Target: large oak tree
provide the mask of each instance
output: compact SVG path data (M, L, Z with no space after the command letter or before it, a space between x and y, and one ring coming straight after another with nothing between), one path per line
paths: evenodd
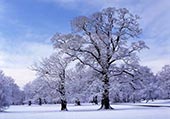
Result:
M102 76L101 80L103 84L103 90L101 104L101 109L112 109L109 102L109 81L111 76L115 76L120 75L124 73L131 75L131 72L136 70L131 66L132 70L124 66L124 64L129 65L133 65L137 63L138 58L135 53L146 47L145 43L142 41L131 42L137 38L141 32L138 21L139 17L130 13L127 9L123 8L119 9L113 8L108 8L93 14L89 16L81 16L77 17L71 21L71 26L74 32L67 34L60 34L58 33L53 36L52 40L55 48L60 50L70 56L87 66L98 72Z

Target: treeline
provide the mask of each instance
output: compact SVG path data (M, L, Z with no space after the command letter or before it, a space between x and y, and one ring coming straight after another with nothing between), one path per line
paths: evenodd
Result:
M4 75L3 71L0 70L0 111L1 111L7 108L11 105L13 104L14 105L18 105L23 104L23 103L25 99L25 94L23 90L22 92L16 83L15 85L14 79L10 77Z
M124 102L137 102L144 101L148 102L149 100L164 99L170 99L170 65L167 65L162 68L162 70L155 75L151 71L148 67L140 66L139 73L134 74L134 78L128 75L120 75L111 79L110 84L110 99L111 103ZM59 85L59 79L51 80L53 79L48 79L38 78L33 81L26 84L22 92L17 85L11 77L5 76L1 70L0 75L0 109L2 110L6 108L11 105L32 104L52 104L61 103L61 98L57 88ZM69 69L69 77L66 81L66 96L68 103L75 103L78 99L82 103L86 103L93 102L95 97L97 99L97 103L101 101L102 87L100 80L97 79L101 77L97 73L92 70L88 68L76 67L78 68L74 71L71 69Z
M167 65L162 68L162 70L155 75L151 72L151 70L147 67L142 66L138 67L139 70L133 74L135 76L123 75L119 75L110 79L110 95L109 93L110 101L111 103L130 102L137 102L144 101L148 102L149 100L164 99L169 99L170 97L170 65ZM82 103L94 102L93 101L94 97L97 97L98 102L101 102L102 98L101 96L102 94L102 83L99 79L101 78L99 74L88 68L80 69L80 67L79 66L76 70L74 69L70 69L68 70L69 74L69 78L65 81L65 85L67 102L70 103L74 103L77 99ZM39 78L38 78L31 82L27 84L24 88L25 95L25 99L28 101L31 100L33 104L34 103L39 103L39 98L43 99L42 100L42 103L47 104L45 103L52 104L61 103L61 96L59 91L60 89L60 79L54 78L56 79L45 79L43 77Z

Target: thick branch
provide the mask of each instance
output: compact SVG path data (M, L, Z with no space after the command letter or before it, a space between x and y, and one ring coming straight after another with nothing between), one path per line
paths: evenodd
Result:
M81 62L81 63L90 67L96 71L100 73L101 73L103 72L99 70L92 65L88 63L83 61L80 57L73 55L67 52L65 53L70 56L75 58Z

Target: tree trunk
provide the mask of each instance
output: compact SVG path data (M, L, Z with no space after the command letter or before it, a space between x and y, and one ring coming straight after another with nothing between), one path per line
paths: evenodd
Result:
M101 105L100 109L114 109L110 106L109 93L109 79L106 73L103 77L103 91L102 96Z
M63 70L62 74L60 74L61 83L60 86L61 102L61 111L67 111L67 104L66 97L65 84L65 70Z
M67 111L67 104L65 92L65 88L64 87L61 93L61 111Z
M42 103L42 99L41 98L37 99L40 101L38 102L41 107Z
M65 100L61 100L61 111L67 111L67 101Z

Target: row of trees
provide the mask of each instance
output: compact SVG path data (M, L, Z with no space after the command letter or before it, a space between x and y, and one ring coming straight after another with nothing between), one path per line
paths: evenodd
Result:
M81 102L92 102L95 97L97 102L101 100L102 90L102 82L98 79L99 75L89 68L86 69L78 66L75 71L67 72L69 76L65 81L65 96L63 99L61 92L63 91L60 87L61 83L59 78L52 79L42 78L38 78L31 82L25 85L24 90L25 91L21 91L18 86L14 82L14 80L10 77L5 76L1 70L0 75L0 109L1 111L8 107L9 105L14 104L20 104L32 102L32 103L36 103L41 105L42 103L47 104L61 103L61 99L66 101L70 103L74 103L78 100ZM150 100L159 99L170 99L170 65L165 65L160 72L155 75L154 76L150 69L146 67L140 66L140 74L133 74L141 78L135 80L131 77L127 75L120 75L115 78L111 78L110 83L110 92L109 96L112 103L119 102L138 102L144 100L147 102Z
M100 109L112 109L109 102L134 102L144 100L163 98L168 98L170 94L167 90L170 86L161 80L169 80L169 76L165 77L169 70L168 66L164 66L163 71L154 76L148 67L144 67L139 65L137 54L139 52L144 48L148 48L143 41L135 40L139 37L141 30L138 23L139 17L130 13L127 9L123 8L119 9L113 8L108 8L88 16L81 16L77 17L71 21L72 33L64 34L57 33L52 37L52 41L55 51L51 56L34 65L33 68L37 73L37 79L32 82L27 84L24 89L26 100L39 100L50 103L55 102L61 102L61 110L67 110L67 103L75 101L88 102L97 96L101 103Z
M89 102L93 101L93 98L97 96L98 101L102 102L102 83L100 79L102 76L98 73L88 67L84 67L80 64L76 64L74 68L69 65L61 70L56 66L59 62L58 58L59 54L55 53L50 57L43 60L38 66L36 64L36 69L40 77L33 81L27 84L24 89L27 101L31 100L34 103L38 103L40 97L43 101L43 103L62 103L61 110L67 110L66 106L67 102L70 103L74 103L77 99L81 102ZM154 75L148 67L138 65L138 72L134 72L134 73L130 75L128 74L124 74L116 76L110 78L109 89L109 96L110 102L114 103L119 102L137 102L144 101L148 102L149 100L162 99L169 99L170 90L168 90L170 86L170 74L169 76L170 70L170 65L164 66L161 72ZM65 73L65 79L63 80L60 75L63 74L63 70ZM59 65L66 65L66 61ZM49 69L51 70L47 70L47 66Z
M114 8L108 8L93 14L89 16L81 16L77 17L71 21L71 25L73 32L66 34L62 34L58 33L53 36L52 41L56 54L51 55L51 57L45 59L33 68L37 73L38 78L35 82L40 81L44 82L46 84L42 86L37 86L38 88L42 87L50 90L48 94L54 97L58 97L61 103L61 110L67 110L67 102L77 97L82 99L82 101L87 101L89 97L98 95L101 102L101 109L113 109L110 105L110 101L117 102L121 102L138 101L142 99L158 98L157 94L159 95L161 90L156 90L158 85L156 85L157 81L155 77L151 71L147 67L143 67L139 65L139 59L136 54L143 49L148 48L143 41L136 40L137 37L139 37L141 30L138 23L139 17L130 13L127 9L123 8L118 9ZM39 89L43 95L47 95L46 92ZM33 81L33 84L29 84L28 87L35 84ZM37 85L41 85L44 83L40 83Z
M20 90L21 89L17 86L18 85L14 83L14 79L13 79L10 77L4 75L3 71L0 70L0 111L4 110L6 108L10 105L12 104L19 105L17 104L22 104L25 99L24 98L24 92Z

